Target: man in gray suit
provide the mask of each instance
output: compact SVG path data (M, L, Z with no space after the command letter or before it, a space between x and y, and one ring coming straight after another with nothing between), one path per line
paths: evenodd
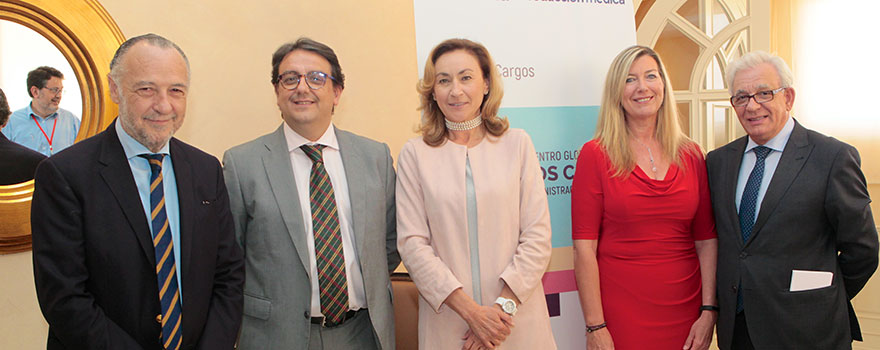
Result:
M762 52L753 52L730 64L727 75L732 104L747 135L707 154L707 163L719 244L718 254L717 283L720 312L717 326L718 344L721 349L851 349L852 340L861 340L861 333L850 301L862 288L878 266L878 237L869 205L870 201L858 153L852 146L803 127L789 115L795 96L791 71L781 58Z
M224 156L224 169L238 241L245 250L246 271L244 316L238 349L394 349L395 344L389 273L401 262L396 247L395 176L389 146L336 128L332 122L332 115L344 88L344 77L336 55L330 47L306 37L279 47L272 57L272 81L283 122L274 132L228 150Z

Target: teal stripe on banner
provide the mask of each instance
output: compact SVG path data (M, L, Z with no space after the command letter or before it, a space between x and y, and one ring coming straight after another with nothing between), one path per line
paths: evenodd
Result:
M578 154L583 144L592 138L595 130L599 106L571 106L569 107L536 107L502 108L498 114L509 117L511 127L524 129L532 138L542 170L550 209L553 235L552 242L554 248L571 246L570 189Z

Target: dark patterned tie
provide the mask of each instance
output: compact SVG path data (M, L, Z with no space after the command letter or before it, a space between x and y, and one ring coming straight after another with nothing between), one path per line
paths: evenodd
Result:
M755 214L758 194L763 177L765 165L765 160L771 149L764 146L758 146L753 149L757 159L755 164L749 176L742 195L739 213L739 217L743 242L747 241L751 235L753 226L755 222Z
M140 155L149 161L151 170L150 193L151 221L154 248L156 260L156 269L162 315L161 320L162 329L160 335L164 349L179 349L182 339L180 330L181 314L181 307L176 269L172 236L165 208L162 169L163 154L156 154L148 155Z
M758 194L763 177L766 157L771 152L770 148L763 146L759 146L752 149L756 156L756 162L747 180L741 199L739 214L739 218L743 243L747 242L752 232L756 217L755 216ZM742 293L740 284L737 295L737 312L741 312L744 308Z
M311 170L309 186L310 202L314 235L316 261L319 284L321 311L325 318L325 326L332 326L337 325L344 321L344 316L348 309L348 294L340 227L333 188L325 168L322 155L323 145L304 145L300 147L313 163Z

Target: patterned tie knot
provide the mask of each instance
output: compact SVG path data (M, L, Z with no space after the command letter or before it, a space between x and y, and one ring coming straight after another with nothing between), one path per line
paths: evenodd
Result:
M154 173L161 172L162 167L162 163L165 155L163 154L141 154L139 156L148 160L151 170Z
M317 145L303 145L300 147L307 156L311 159L313 163L323 163L322 153L323 149L327 146L323 145Z
M765 146L758 146L753 149L754 152L758 160L764 160L767 156L767 155L773 150Z

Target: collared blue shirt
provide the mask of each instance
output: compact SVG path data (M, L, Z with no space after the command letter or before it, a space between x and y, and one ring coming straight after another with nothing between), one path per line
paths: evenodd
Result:
M794 120L790 115L788 120L784 126L776 136L763 145L771 149L771 151L765 159L765 169L759 190L756 203L755 218L752 220L756 220L758 214L764 197L780 160L783 151L789 139L794 127ZM736 194L735 201L737 213L739 210L742 194L749 176L757 160L755 153L751 150L759 146L749 136L748 141L743 157L737 180Z
M147 227L151 228L150 180L152 174L148 160L138 155L153 154L150 150L125 132L121 125L121 121L117 118L115 128L132 172L145 213ZM180 245L179 204L176 180L168 142L157 153L166 155L163 160L162 168L163 182L163 188L165 199L165 208L172 234L173 250L175 260L176 274L180 291L180 297L182 303L182 283L181 274Z
M45 118L35 115L30 103L28 106L12 113L7 124L2 130L3 134L10 140L43 154L50 156L73 144L75 140L80 127L80 119L69 111L60 108L54 113ZM48 138L52 139L51 151Z

